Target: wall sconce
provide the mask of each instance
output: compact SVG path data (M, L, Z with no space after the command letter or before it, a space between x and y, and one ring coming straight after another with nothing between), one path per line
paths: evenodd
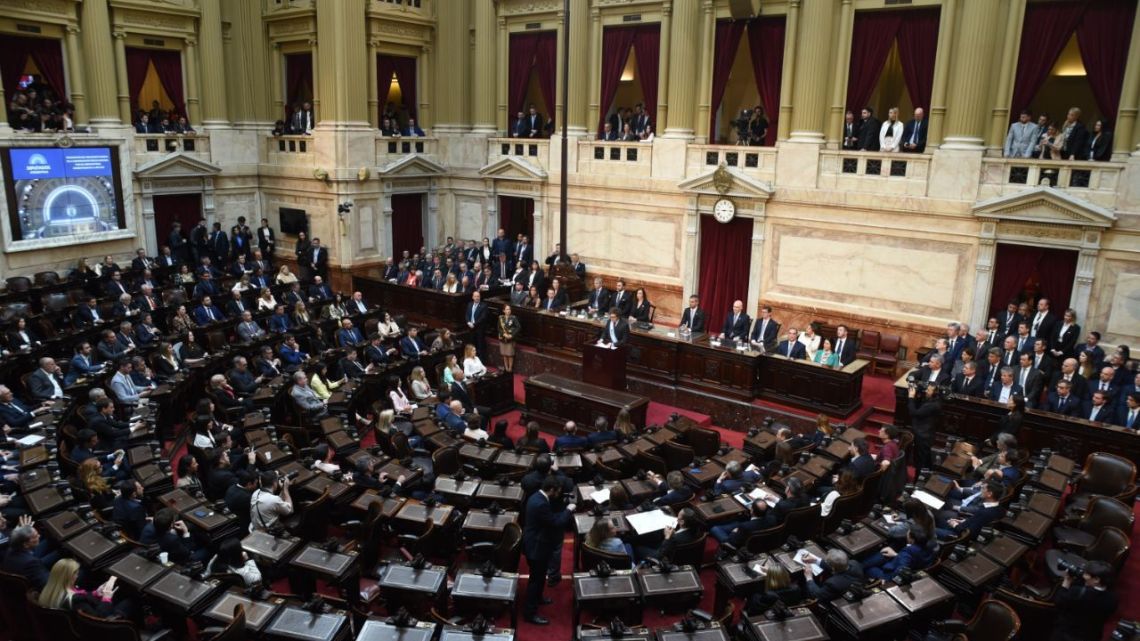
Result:
M370 178L370 169L367 167L361 167L358 172L357 177L358 181L363 182Z
M313 172L313 177L318 180L327 183L329 180L329 173L325 170L321 168L316 168Z

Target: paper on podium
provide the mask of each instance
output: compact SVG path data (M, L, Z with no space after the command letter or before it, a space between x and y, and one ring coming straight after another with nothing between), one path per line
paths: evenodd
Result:
M589 497L591 500L598 504L602 504L609 500L610 496L610 488L604 488L604 489L595 491L590 494Z
M912 496L931 508L931 509L938 510L943 508L945 504L944 500L923 490L916 490Z
M675 527L677 521L675 517L670 516L659 510L654 510L649 512L632 514L626 516L626 520L638 535L642 535L648 533L662 530L668 527Z
M810 567L813 577L822 574L823 570L821 563L807 564L803 562L804 557L811 553L806 549L801 549L797 551L792 560L802 566Z

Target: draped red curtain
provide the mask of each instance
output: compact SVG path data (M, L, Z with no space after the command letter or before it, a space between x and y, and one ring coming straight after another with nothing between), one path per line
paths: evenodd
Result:
M422 203L423 193L414 194L393 194L392 199L392 224L393 256L400 256L405 250L415 254L423 244L423 218Z
M853 30L846 102L846 108L857 113L869 100L876 86L886 60L903 20L903 12L895 11L883 11L879 12L856 12Z
M999 309L1012 300L1020 300L1024 291L1028 289L1034 292L1038 298L1045 297L1051 300L1051 308L1057 313L1069 307L1078 256L1078 251L999 243L996 253L991 294L991 308Z
M732 65L736 55L747 23L742 21L723 20L717 22L713 64L711 107L709 133L709 143L716 143L717 130L715 125L717 112L723 99Z
M547 118L553 118L556 108L556 92L555 88L557 76L557 33L552 31L538 33L534 67L538 73L539 88L548 111Z
M171 99L174 105L174 109L179 115L186 116L183 84L181 51L150 50L150 59L156 71L157 76L167 94Z
M913 104L929 111L933 85L933 79L939 29L940 11L937 7L933 9L906 11L897 34L900 62L905 82Z
M748 24L748 35L753 73L761 102L764 107L769 125L766 136L765 144L770 147L776 142L784 49L785 29L785 18L781 16L755 19Z
M699 292L702 307L706 310L707 318L706 329L708 333L719 332L734 300L747 298L750 269L752 229L753 221L747 218L736 218L728 223L719 223L712 215L702 215L700 223L700 265Z
M42 81L52 89L58 99L70 100L66 93L66 82L63 65L61 40L44 38L31 38L15 36L2 36L0 40L0 76L5 94L10 99L18 88L19 78L23 73L28 57L32 58L42 74Z
M1010 121L1016 120L1021 112L1030 106L1030 102L1043 85L1081 18L1086 6L1084 2L1044 2L1029 4L1026 8L1010 110Z
M598 129L600 133L616 95L621 76L623 70L636 35L636 27L610 27L603 30L603 47L601 69L601 88Z
M1106 130L1114 129L1113 125L1121 98L1122 86L1136 8L1136 0L1100 0L1089 5L1076 29L1076 33L1089 84L1104 117Z
M638 72L642 89L645 111L652 120L655 116L658 93L659 63L660 43L660 24L651 24L636 27L633 48L636 54Z
M289 54L285 56L286 84L285 107L286 117L292 112L295 105L312 99L313 85L313 68L312 55L309 51L304 53ZM314 115L319 117L319 113Z
M138 105L138 98L145 80L150 61L149 50L134 48L126 48L126 60L128 84L132 106L138 109L147 109L150 105Z
M532 71L538 70L539 89L548 111L554 112L556 96L555 87L557 72L557 33L552 31L511 34L510 39L508 93L509 122L513 122L514 114L518 111L526 111L525 99Z
M417 62L416 58L378 54L377 59L377 80L379 107L382 113L386 105L386 99L392 76L394 72L398 80L401 92L401 103L410 117L416 118L416 92L417 86L416 68Z

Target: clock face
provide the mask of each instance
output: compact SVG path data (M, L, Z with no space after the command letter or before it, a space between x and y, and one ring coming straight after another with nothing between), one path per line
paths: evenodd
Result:
M735 214L735 205L730 199L719 199L714 206L714 216L717 221L722 223L726 223L732 220Z

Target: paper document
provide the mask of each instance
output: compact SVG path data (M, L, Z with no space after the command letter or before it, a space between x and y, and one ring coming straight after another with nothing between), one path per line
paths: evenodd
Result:
M589 496L591 500L598 504L602 504L609 500L610 496L610 488L605 488L603 489L592 492Z
M21 447L30 447L36 445L46 439L43 435L31 434L21 438L16 441Z
M660 510L626 515L626 520L638 535L641 535L662 530L668 527L675 527L677 519L664 513Z
M37 429L41 427L43 427L44 423L43 421L37 421L39 422L32 423L28 425L28 429Z
M823 570L821 563L807 564L803 562L804 557L811 553L806 549L799 549L793 557L793 561L803 566L810 567L813 577L822 574Z
M912 496L926 505L935 510L942 509L945 504L944 500L923 490L916 490Z

